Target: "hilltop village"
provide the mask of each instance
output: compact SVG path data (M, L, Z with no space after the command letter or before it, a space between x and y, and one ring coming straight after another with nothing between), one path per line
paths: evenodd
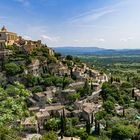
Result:
M43 135L45 131L53 130L57 131L59 136L64 139L63 135L69 137L77 135L70 128L66 129L64 126L64 119L68 118L72 120L68 122L74 122L77 127L81 129L88 125L88 123L94 124L92 120L95 120L95 113L103 111L104 102L101 96L102 89L103 83L108 83L111 77L102 72L97 71L91 66L81 62L79 58L70 56L71 55L63 56L56 52L45 44L42 43L41 40L35 41L31 40L27 40L13 32L8 31L4 25L0 32L0 83L2 87L0 90L2 94L0 94L1 105L8 109L3 112L0 118L0 125L7 125L19 128L25 140L31 134L35 133L37 137ZM124 107L118 104L117 103L116 110L118 114L124 115ZM53 128L49 123L57 120L61 122L61 130L58 128L59 126ZM133 89L135 100L140 101L140 91L137 89ZM121 84L119 80L112 80L111 78L111 83L114 83L115 87L113 89L118 90ZM95 122L98 125L93 129L99 129L99 123ZM90 128L85 132L90 133ZM108 110L110 105L106 104ZM110 95L110 100L114 100ZM108 111L113 110L111 107ZM105 85L103 90L106 90ZM77 119L80 120L77 123ZM67 125L71 127L71 124Z

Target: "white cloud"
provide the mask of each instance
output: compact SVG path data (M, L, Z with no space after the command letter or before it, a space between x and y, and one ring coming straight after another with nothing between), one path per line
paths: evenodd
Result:
M118 6L116 5L112 5L112 6L100 8L99 9L91 10L88 11L80 14L79 15L72 18L67 21L70 23L77 23L81 25L81 24L86 23L92 22L97 20L107 15L116 11L117 11L116 7Z
M80 39L82 40L76 39L73 41L76 43L88 43L90 41L88 40L84 40Z
M61 38L59 37L51 37L47 35L41 35L42 40L46 41L55 42L59 42L57 41Z
M95 39L99 42L105 42L105 39L104 38Z
M121 38L120 41L122 42L126 42L130 41L134 39L134 37L129 37L125 38Z
M22 37L27 40L31 40L33 38L29 37L31 36L25 35Z
M15 1L20 3L25 6L29 6L30 4L29 0L15 0Z

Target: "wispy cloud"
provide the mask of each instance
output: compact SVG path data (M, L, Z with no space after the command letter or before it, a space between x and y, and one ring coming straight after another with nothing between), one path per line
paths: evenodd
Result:
M46 35L41 35L42 40L44 41L57 42L59 42L57 41L61 38L59 36L55 37L53 37Z
M23 38L29 40L33 39L30 37L32 36L25 35L24 34Z
M0 20L4 20L8 18L9 17L0 16Z
M120 5L121 5L125 2L123 1L116 3L112 5L96 9L88 10L87 11L80 14L74 17L70 18L69 18L67 22L71 24L78 25L82 25L80 26L85 25L87 25L92 26L94 21L98 20L110 14L118 11Z
M15 0L15 1L20 3L24 6L29 6L30 4L29 0Z
M81 15L77 17L75 17L72 19L72 23L80 22L84 23L82 22L87 23L88 23L88 22L97 20L102 17L106 15L115 11L116 10L111 9L107 9L103 11L95 12L91 11L91 12L82 16Z
M74 42L77 43L88 43L89 41L90 40L85 40L75 39Z
M103 38L97 38L96 41L99 42L105 42L105 39Z
M125 38L121 38L120 41L122 42L126 42L130 41L134 39L134 37L129 37Z

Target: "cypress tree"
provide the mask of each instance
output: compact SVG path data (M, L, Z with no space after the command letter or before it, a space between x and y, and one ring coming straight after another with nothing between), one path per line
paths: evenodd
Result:
M98 123L96 119L95 120L95 134L97 134L98 128Z
M86 122L86 131L89 135L90 133L90 124L88 120Z
M94 117L92 112L91 120L91 124L93 124L94 118L92 117Z
M90 134L90 119L88 115L88 118L86 122L86 130L87 134Z
M61 138L62 138L64 133L66 129L66 121L65 112L63 108L63 111L61 115Z
M114 79L113 78L111 75L111 84L112 84Z
M134 89L133 87L132 92L132 98L134 98L134 93L135 95Z

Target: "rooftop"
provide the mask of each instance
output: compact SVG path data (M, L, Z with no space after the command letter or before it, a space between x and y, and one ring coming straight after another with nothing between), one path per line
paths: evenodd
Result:
M83 106L83 111L88 112L86 113L91 113L95 110L95 106L96 107L94 103L84 103Z
M75 82L77 83L73 83L68 86L72 86L70 87L82 85L85 83L83 82Z
M5 26L4 25L1 29L2 32L7 32L7 30Z
M36 121L35 117L28 117L23 121L22 120L21 124L26 125L33 124L37 124L37 119Z
M50 114L46 111L41 111L36 114L37 118L40 118L50 116Z
M76 140L80 140L80 138L70 137L63 137L63 139L61 140L73 140L71 139Z
M46 109L40 109L40 111L45 111L58 110L63 109L65 107L63 105L59 105L57 106L48 106L44 108Z
M39 92L34 94L37 96L40 97L45 97L45 96L43 92Z

